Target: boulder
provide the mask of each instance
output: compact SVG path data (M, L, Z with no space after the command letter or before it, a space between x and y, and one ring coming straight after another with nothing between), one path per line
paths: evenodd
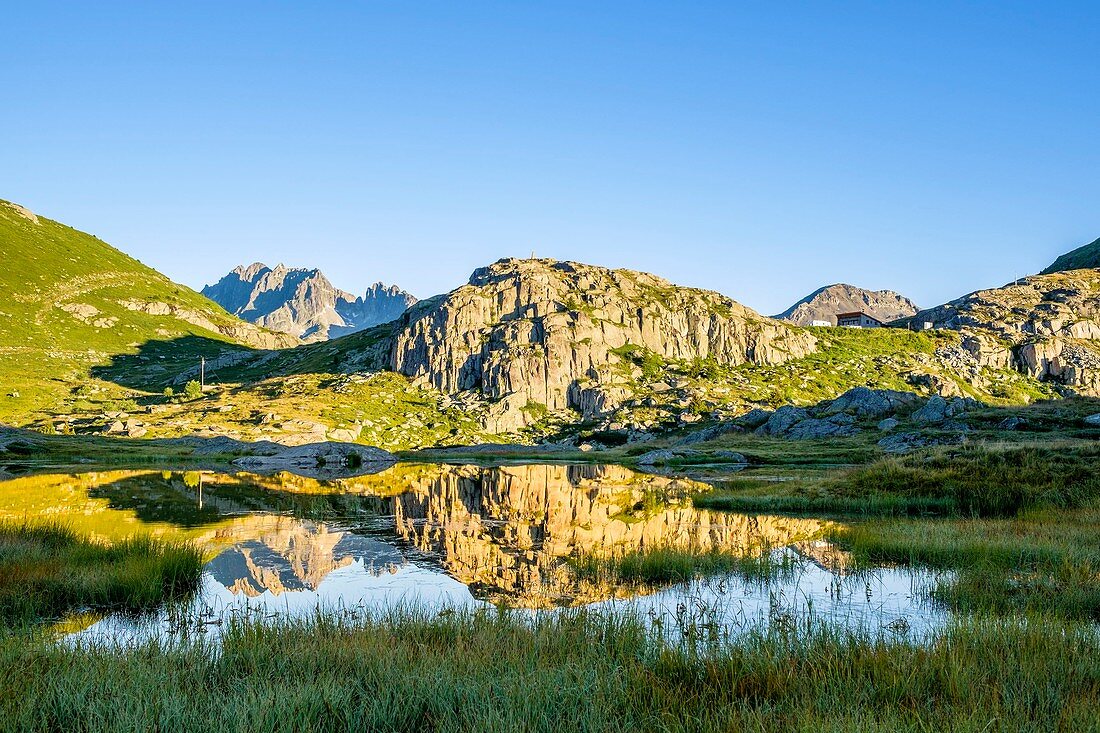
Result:
M898 419L890 417L883 420L878 423L877 427L880 431L887 432L894 430L900 424Z
M881 417L892 414L902 407L912 404L920 399L915 393L881 389L873 389L865 387L854 387L833 400L822 410L821 415L826 416L841 414L848 414L860 419Z
M1087 425L1100 427L1100 413L1096 414L1090 415L1083 419L1083 422Z
M726 434L734 432L741 432L745 429L740 425L732 422L722 422L691 433L678 441L677 445L690 445L709 441Z
M1018 416L1011 416L999 422L996 426L997 430L1014 431L1026 425L1027 421L1023 418Z
M938 445L952 445L959 444L965 441L965 435L959 434L952 436L928 436L920 432L913 431L894 434L883 438L876 444L884 451L891 454L904 454L922 448Z
M754 430L765 424L771 416L773 412L759 408L753 408L752 410L736 418L735 422L739 425L747 429Z
M783 436L793 440L809 440L830 437L842 437L856 434L860 431L852 425L838 424L830 420L824 419L809 418L793 425Z
M810 418L809 414L805 409L787 405L781 407L771 414L765 423L756 430L756 434L771 436L783 436L795 425Z

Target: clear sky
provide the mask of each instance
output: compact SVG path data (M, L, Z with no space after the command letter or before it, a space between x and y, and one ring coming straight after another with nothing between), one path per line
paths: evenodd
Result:
M236 264L256 261L322 268L339 287L359 292L376 279L397 283L422 297L464 283L472 269L501 257L537 255L652 271L680 283L716 289L764 312L777 312L818 286L838 281L901 291L927 306L1043 268L1055 255L1100 236L1100 3L773 2L302 2L58 3L4 3L0 17L0 61L5 89L0 125L0 196L96 235L192 287L214 281Z

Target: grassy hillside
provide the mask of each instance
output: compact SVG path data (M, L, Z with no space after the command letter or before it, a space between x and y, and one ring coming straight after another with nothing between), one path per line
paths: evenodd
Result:
M199 294L174 282L95 237L34 214L14 204L0 201L0 318L0 421L24 422L40 411L63 409L69 396L101 394L107 399L119 391L114 385L87 378L92 368L160 341L165 345L154 369L168 375L194 363L200 353L212 356L226 349L239 349L244 344L277 346L274 336L238 320Z
M1041 272L1042 275L1071 270L1093 268L1100 268L1100 238L1094 241L1059 257L1054 263Z

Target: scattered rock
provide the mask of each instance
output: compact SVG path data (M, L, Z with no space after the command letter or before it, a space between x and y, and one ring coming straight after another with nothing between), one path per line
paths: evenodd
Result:
M677 445L690 445L709 441L726 434L734 432L741 432L745 429L740 425L732 422L722 422L691 433L678 441Z
M1018 416L1011 416L999 422L996 427L1000 430L1010 431L1014 431L1027 425L1027 421L1023 418Z
M898 419L890 417L892 418L887 418L879 422L877 426L880 431L889 432L897 428L900 423Z
M919 432L905 432L888 436L878 441L877 445L886 452L892 454L904 454L922 448L938 445L950 445L959 444L965 441L965 435L959 434L952 436L940 436L932 437Z
M1084 423L1091 426L1100 426L1100 413L1085 417L1083 420Z

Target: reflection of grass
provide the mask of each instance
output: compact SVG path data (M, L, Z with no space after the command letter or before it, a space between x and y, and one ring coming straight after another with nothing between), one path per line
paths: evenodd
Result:
M899 562L956 570L955 578L943 581L933 591L934 597L961 611L1040 611L1073 617L1100 619L1100 509L1074 511L1046 510L1008 519L962 519L927 521L900 520L853 525L836 530L835 538L853 552L858 559L866 563Z
M147 611L168 599L191 593L196 589L203 565L201 553L191 545L167 543L148 538L136 537L111 545L96 543L82 538L60 525L7 525L0 526L0 620L7 624L22 624L50 618L58 618L70 611L86 608L117 608L127 611Z
M570 564L582 579L603 583L637 583L645 585L665 585L688 581L695 578L723 574L738 574L747 578L769 579L792 566L789 556L773 554L766 546L756 547L754 552L738 553L713 548L693 550L667 546L659 546L606 555L583 554L570 558Z
M582 612L533 618L490 612L433 615L404 611L349 624L326 618L275 626L231 625L220 654L201 644L127 650L46 645L22 639L0 643L0 670L7 692L0 700L0 729L29 731L65 729L90 721L109 721L113 729L216 730L308 730L585 731L868 730L877 731L1092 730L1100 716L1100 642L1094 629L1073 625L1064 628L1038 618L1022 622L966 622L938 634L926 644L887 640L870 633L848 633L823 628L800 633L759 632L731 641L675 644L662 641L636 619Z

